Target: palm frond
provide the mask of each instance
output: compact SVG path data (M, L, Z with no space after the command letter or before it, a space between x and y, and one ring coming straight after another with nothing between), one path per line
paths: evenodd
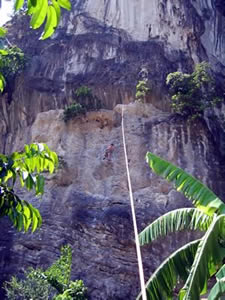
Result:
M162 263L158 268L152 275L146 285L147 300L156 300L163 299L168 300L172 299L174 289L180 278L185 281L188 277L189 273L189 269L190 269L194 260L195 256L200 240L196 240L187 244L175 252ZM138 295L137 300L142 299L141 294Z
M222 298L219 298L225 294L225 266L224 264L216 274L217 282L212 288L208 296L208 300L218 300Z
M223 230L225 223L225 215L221 215L214 219L212 223L206 233L202 238L199 244L192 267L185 285L181 290L179 294L179 300L186 300L193 299L198 300L201 294L207 292L207 281L216 271L223 258L225 257L225 249L223 243L225 239L225 235Z
M169 212L158 218L152 223L148 226L139 234L140 244L143 245L148 244L154 240L160 237L166 236L167 234L179 231L186 230L196 230L198 229L202 231L206 231L210 225L214 217L209 216L203 212L195 208L180 208L182 209L177 209Z
M161 176L167 180L174 183L177 191L181 192L198 208L205 212L206 214L213 215L214 212L221 213L225 213L225 204L208 188L202 183L194 177L190 175L181 169L165 160L164 160L150 152L146 153L146 159L149 165L155 173Z

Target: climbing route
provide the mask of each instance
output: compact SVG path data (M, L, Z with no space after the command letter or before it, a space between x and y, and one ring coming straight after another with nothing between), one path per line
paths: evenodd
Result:
M142 297L143 300L147 300L146 292L145 287L144 275L142 259L138 234L136 218L132 189L130 175L128 161L126 146L125 134L124 129L124 106L122 106L122 133L124 150L125 160L127 175L129 192L130 200L132 215L133 224L135 237L136 250L137 254L139 272L139 276L140 280Z

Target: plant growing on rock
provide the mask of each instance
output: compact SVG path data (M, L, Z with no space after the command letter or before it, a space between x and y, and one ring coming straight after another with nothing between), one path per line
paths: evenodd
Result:
M205 62L201 63L196 65L193 73L189 74L184 73L180 72L176 72L168 74L166 82L169 87L169 91L171 95L171 104L173 111L179 114L184 116L188 116L194 118L201 116L206 108L215 106L217 103L223 101L217 94L215 81L211 73L209 65Z
M216 276L218 281L211 290L208 299L215 300L224 294L225 288L225 265L223 265L225 256L225 204L208 188L195 178L176 166L164 160L150 152L148 152L146 156L149 165L155 173L175 184L175 188L186 196L193 204L196 208L185 208L172 211L160 217L143 230L139 235L141 245L148 244L159 238L178 231L187 230L199 230L206 233L200 239L190 242L170 255L158 268L149 279L146 285L147 298L152 300L165 299L175 299L173 292L178 283L185 283L179 292L179 300L188 300L192 299L196 300L200 299L200 295L207 292L207 283L210 278L218 272ZM142 299L139 294L138 299Z
M25 233L31 227L33 233L42 223L42 219L38 210L29 202L21 199L15 191L14 189L15 183L19 181L21 186L26 188L29 192L34 189L36 196L44 194L44 184L45 180L43 175L41 173L46 171L52 173L57 165L58 163L58 158L55 152L51 151L46 144L38 143L34 143L29 145L25 145L24 152L14 152L10 155L6 155L0 154L0 217L7 216L9 217L15 227L20 231L24 229Z
M8 48L0 49L0 90L2 93L6 84L10 84L14 79L16 74L17 74L23 70L25 66L26 60L23 52L20 48L16 47L6 47Z
M145 102L147 93L151 90L150 89L147 84L147 81L145 80L141 80L141 82L140 80L136 86L136 91L135 98L137 102L145 103L143 102Z
M92 90L86 86L81 86L74 91L74 96L73 103L64 109L63 118L65 122L66 122L75 117L80 115L84 115L89 111L98 110L103 107L102 106L101 102L97 97L92 94Z
M20 299L27 300L33 299L40 300L54 299L55 300L87 300L87 289L84 285L82 280L71 281L72 253L71 247L67 245L61 248L61 254L59 259L54 263L45 271L38 269L29 268L25 273L25 280L20 280L16 277L12 277L10 281L5 283L4 287L6 291L8 299L12 300L16 300Z

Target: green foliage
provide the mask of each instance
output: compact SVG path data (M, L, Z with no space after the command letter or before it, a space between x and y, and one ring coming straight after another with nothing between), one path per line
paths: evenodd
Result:
M225 213L225 205L222 200L219 199L211 190L198 180L194 177L190 175L180 168L176 166L165 160L164 160L150 152L148 152L146 156L146 160L151 168L156 174L161 176L170 182L173 182L177 191L182 192L188 199L192 201L193 205L205 213L209 215L213 215L213 213Z
M45 271L40 269L36 269L31 268L26 271L24 280L20 280L16 277L12 277L10 281L5 283L4 287L6 291L8 299L13 300L28 300L32 299L39 300L46 300L50 299L59 300L86 300L87 289L84 285L82 280L71 281L70 278L71 274L72 260L72 252L70 246L65 246L61 248L61 255L59 259L54 263Z
M58 293L63 293L63 291L69 287L71 274L72 258L72 252L71 247L67 245L61 248L61 255L59 259L49 268L45 271L45 275L47 276L48 280L51 284L53 286L60 292Z
M190 74L186 74L181 72L177 72L171 73L167 76L166 84L169 86L169 90L171 95L171 104L173 111L181 115L186 116L191 116L191 118L195 118L202 115L202 114L206 108L215 106L218 103L222 101L222 99L218 97L216 90L216 86L214 78L211 74L209 65L205 62L196 65L194 72Z
M217 274L217 283L213 288L210 293L211 300L216 299L224 293L224 280L225 268L221 267L225 256L225 205L215 194L199 181L181 169L153 154L148 152L146 156L149 165L155 173L174 183L176 189L184 194L193 203L196 208L189 208L179 209L168 213L160 217L142 231L139 236L141 245L147 244L158 238L165 236L171 233L183 230L201 230L206 232L201 239L187 244L175 252L165 260L150 278L146 285L147 298L152 300L165 299L173 299L174 289L178 283L185 282L179 293L179 300L200 299L200 294L207 293L207 281L221 268ZM142 299L140 294L137 299Z
M24 54L20 48L16 47L7 47L9 48L0 49L0 90L2 93L7 82L9 84L15 77L15 75L24 69L26 61L25 58Z
M74 91L75 96L79 98L92 97L92 91L89 87L85 86L82 86L78 88Z
M45 0L30 0L26 1L22 0L16 0L15 5L15 10L17 11L21 9L25 10L27 14L31 16L30 26L34 29L38 29L45 23L44 29L40 39L44 40L48 38L53 34L59 23L61 15L61 7L67 10L71 10L71 4L69 0L49 0L51 1Z
M4 38L5 37L7 33L7 29L3 28L5 27L0 27L0 38Z
M84 115L86 112L85 108L80 104L75 102L76 103L73 103L64 109L63 118L64 121L66 122L75 117L80 115Z
M136 101L143 103L145 102L146 96L146 95L150 90L147 84L146 80L142 80L141 82L140 80L136 86L136 93L135 95Z
M51 286L46 279L46 275L45 277L43 270L39 269L36 269L30 268L24 272L25 279L20 281L17 277L13 276L10 281L5 283L4 285L4 289L6 290L7 299L14 300L31 300L29 299L46 300L51 299L50 295L55 292L53 288Z
M33 233L39 226L40 228L42 221L39 211L28 202L24 200L21 200L14 190L15 183L19 180L21 186L26 188L29 191L34 190L36 195L42 195L44 192L44 177L39 173L46 171L52 173L58 164L58 158L55 152L51 151L46 144L38 143L34 143L30 145L25 145L24 152L15 152L10 155L6 155L0 154L0 217L7 216L9 217L13 224L19 231L24 229L25 233L31 227Z
M74 102L70 105L64 109L63 119L66 122L75 117L80 115L84 115L89 111L98 110L103 107L102 106L101 101L94 95L93 95L92 91L89 87L85 86L81 86L74 91Z
M87 300L86 293L87 295L87 289L84 285L83 281L81 280L77 280L73 282L72 281L69 285L69 288L64 291L63 294L59 295L54 299L56 300Z

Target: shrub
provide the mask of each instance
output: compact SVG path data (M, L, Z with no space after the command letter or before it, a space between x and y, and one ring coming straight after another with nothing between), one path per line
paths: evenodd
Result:
M190 74L186 74L181 72L176 72L168 74L166 82L169 87L169 91L171 95L171 104L173 111L181 115L186 116L190 116L193 118L201 116L206 108L215 106L217 103L223 101L218 96L216 92L216 86L215 81L211 73L209 66L205 61L201 63L196 65L194 72Z
M86 109L80 104L75 102L73 103L64 109L63 118L64 121L66 122L71 119L75 117L80 115L84 115L86 113Z
M46 300L50 299L59 300L86 300L87 289L84 285L82 280L71 281L72 251L70 246L65 246L61 248L61 255L59 259L55 262L45 271L38 269L29 268L25 273L25 280L20 280L16 277L12 277L10 281L5 283L4 287L6 291L7 298L11 300L29 300L33 299L38 300Z
M23 70L25 66L26 62L25 56L21 49L17 47L6 47L8 48L1 49L0 52L0 72L4 77L7 83L14 79L15 75Z
M73 97L74 102L69 106L64 109L64 113L63 118L65 122L79 115L80 115L84 114L89 111L98 110L102 108L102 104L100 100L95 96L92 94L92 90L86 86L82 86L78 88L73 92Z
M147 81L145 80L141 80L141 82L140 80L136 86L136 92L135 97L136 101L143 103L144 103L146 98L146 94L150 91L149 87L147 85Z

